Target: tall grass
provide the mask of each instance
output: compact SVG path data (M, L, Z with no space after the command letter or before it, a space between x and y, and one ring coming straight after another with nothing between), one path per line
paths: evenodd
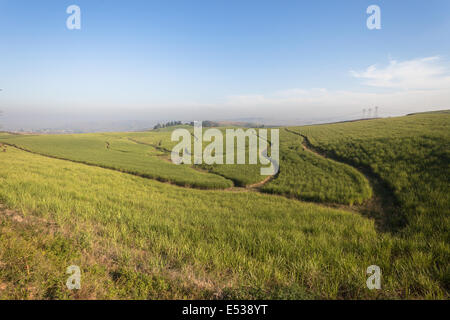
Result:
M381 257L388 252L376 252L386 240L376 234L373 222L354 213L325 208L279 197L249 192L202 191L182 188L122 173L60 160L47 158L17 150L11 149L0 156L0 202L24 214L24 219L36 218L39 223L54 230L51 234L46 231L39 235L15 222L2 223L0 254L0 280L7 284L8 290L0 292L1 297L25 298L28 287L40 288L33 291L34 297L74 297L64 289L65 267L72 264L80 265L85 279L79 296L143 298L207 298L220 297L271 298L282 297L293 298L312 297L335 298L345 295L355 297L372 297L372 293L365 289L365 269L376 256ZM17 262L21 266L28 262L29 276L26 268L16 270ZM26 255L19 247L34 248ZM49 285L41 282L43 278L49 278ZM391 261L383 258L387 266Z

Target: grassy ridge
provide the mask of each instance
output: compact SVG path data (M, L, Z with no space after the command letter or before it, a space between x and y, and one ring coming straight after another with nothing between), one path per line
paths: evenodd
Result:
M266 177L260 175L260 165L250 165L246 164L234 165L209 165L203 164L201 165L195 165L194 167L205 170L233 181L236 186L243 187L259 182ZM126 138L133 141L151 146L158 150L169 159L171 149L179 142L171 141L171 135L173 131L178 128L186 129L193 133L193 127L184 125L182 126L168 127L147 132L121 133L115 134L119 137ZM225 163L226 155L225 149L226 143L226 139L225 128L219 128L223 134L223 144L224 148L223 153ZM194 151L194 137L191 140L191 150ZM202 146L204 150L208 144L208 142L203 142ZM237 147L235 144L235 156L237 152ZM248 150L246 150L246 157L248 160ZM203 128L204 132L210 128Z
M2 141L13 144L25 149L42 154L118 170L179 185L200 188L221 189L231 187L233 182L220 176L196 170L189 166L176 166L168 160L163 151L149 145L138 144L129 139L144 135L150 136L148 133L135 134L96 134L62 135L28 136L19 135L3 136ZM151 137L159 142L160 137Z

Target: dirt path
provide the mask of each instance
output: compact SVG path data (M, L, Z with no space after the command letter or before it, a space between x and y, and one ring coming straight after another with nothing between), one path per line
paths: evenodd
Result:
M302 146L304 150L312 153L317 156L343 163L354 168L364 175L369 182L373 192L372 197L359 205L348 206L344 205L336 205L330 204L330 206L356 211L375 220L376 225L379 230L385 232L396 232L405 225L405 221L400 211L400 207L392 189L369 167L359 165L355 165L346 159L338 157L335 155L312 145L307 136L299 132L294 131L284 128L288 132L297 135L303 138Z
M277 176L279 172L279 168L278 167L278 172L274 175L270 175L266 177L266 178L259 182L254 184L248 185L247 188L252 189L258 189L262 187L264 185L272 180ZM267 154L267 147L266 149L260 152L260 157L263 153ZM268 158L271 162L271 166L274 166L274 161L273 163L272 159Z
M273 176L267 176L265 179L257 183L246 186L246 188L253 189L262 187L264 185L270 181L275 177Z

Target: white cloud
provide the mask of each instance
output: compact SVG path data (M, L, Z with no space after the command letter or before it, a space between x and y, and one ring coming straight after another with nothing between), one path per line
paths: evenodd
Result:
M379 106L381 116L396 115L431 110L446 109L450 108L450 73L448 68L439 57L430 57L398 62L391 60L386 67L369 66L365 71L359 72L351 71L352 75L371 87L364 90L330 90L323 88L306 89L302 88L293 88L265 94L255 94L235 95L226 98L223 104L216 105L216 112L220 109L230 114L233 113L249 116L257 114L257 116L281 119L286 119L340 117L344 118L361 117L362 109ZM379 88L389 89L380 92Z
M445 88L450 89L450 69L442 61L438 56L422 58L399 62L395 60L391 60L388 66L378 68L375 64L370 66L364 71L359 72L355 71L350 71L351 75L359 79L363 79L365 84L371 86L376 87L408 90L443 89Z

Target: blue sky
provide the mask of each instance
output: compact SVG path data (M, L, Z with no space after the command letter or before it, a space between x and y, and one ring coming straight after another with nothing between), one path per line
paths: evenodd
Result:
M0 97L0 107L8 116L19 118L25 113L39 115L69 114L99 117L107 113L112 118L190 119L194 117L223 118L257 117L279 119L318 119L323 115L339 117L355 117L365 105L380 104L382 112L387 115L423 110L449 108L449 92L450 30L450 1L413 1L348 0L344 1L133 1L60 1L0 1ZM81 8L81 30L67 30L66 25L66 8L73 3ZM366 26L366 7L376 3L381 9L381 30L369 30Z

